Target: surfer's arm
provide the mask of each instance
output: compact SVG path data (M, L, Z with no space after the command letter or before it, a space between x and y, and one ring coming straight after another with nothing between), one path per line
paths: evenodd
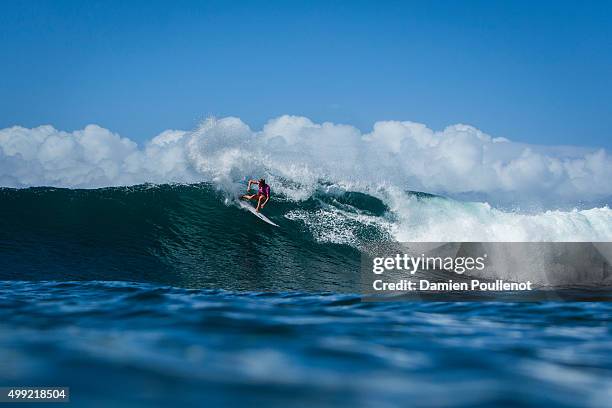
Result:
M264 202L261 204L261 208L263 208L266 204L268 201L270 197L268 194L265 198Z
M256 183L259 181L255 180L249 180L248 182L247 191L250 191L251 185Z

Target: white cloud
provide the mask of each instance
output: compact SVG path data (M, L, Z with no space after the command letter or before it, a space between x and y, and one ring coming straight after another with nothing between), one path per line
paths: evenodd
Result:
M282 116L271 120L259 131L253 131L238 118L209 119L193 132L174 130L165 131L140 147L132 141L94 124L74 132L64 132L47 125L31 129L16 126L0 130L0 185L12 187L36 186L40 185L89 188L144 183L218 181L229 182L263 174L287 185L285 191L292 191L291 182L309 191L319 179L372 190L382 183L402 189L454 195L470 193L488 197L511 196L518 200L538 200L550 203L591 201L612 196L612 159L606 151L580 148L531 146L492 137L473 127L460 124L436 132L419 123L391 121L376 122L371 132L363 134L355 127L326 122L318 124L304 117Z

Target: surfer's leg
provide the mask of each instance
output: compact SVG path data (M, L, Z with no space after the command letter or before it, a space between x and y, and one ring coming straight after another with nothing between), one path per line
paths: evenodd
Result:
M263 200L265 196L263 194L259 194L258 197L258 201L256 209L256 211L259 211L262 201Z
M257 194L246 194L240 197L243 199L245 199L250 200L254 198Z

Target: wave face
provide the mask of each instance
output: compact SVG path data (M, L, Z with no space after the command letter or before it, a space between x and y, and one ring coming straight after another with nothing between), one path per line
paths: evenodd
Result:
M360 248L367 243L385 241L606 241L612 240L612 211L607 208L565 212L551 211L527 215L502 211L481 203L465 203L429 195L389 190L376 196L343 189L336 185L321 184L305 199L296 199L284 194L276 194L266 209L266 215L279 224L280 228L268 226L236 205L235 195L212 184L191 185L147 185L86 190L58 189L54 188L0 189L0 280L128 280L187 287L222 288L234 290L325 290L354 293L359 291ZM602 284L582 274L574 281L566 279L558 284Z
M313 202L294 204L279 202L269 206L267 214L283 226L279 229L265 225L251 214L226 201L225 197L209 185L187 186L164 185L92 190L77 190L42 188L19 190L0 190L2 216L0 231L0 257L2 261L2 278L32 280L126 280L152 282L188 287L218 287L243 290L270 289L320 289L333 275L337 281L332 286L342 289L343 281L355 281L360 254L349 246L323 245L305 237L309 233L303 225L282 218L289 208L294 211L305 210L313 206Z

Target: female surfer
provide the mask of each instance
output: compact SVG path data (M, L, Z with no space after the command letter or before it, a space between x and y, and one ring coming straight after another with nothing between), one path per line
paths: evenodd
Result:
M240 198L249 200L256 199L258 200L256 211L259 212L259 210L264 208L270 197L270 186L265 183L265 179L262 178L258 180L248 180L247 193ZM249 194L252 184L258 184L259 188L257 194Z

